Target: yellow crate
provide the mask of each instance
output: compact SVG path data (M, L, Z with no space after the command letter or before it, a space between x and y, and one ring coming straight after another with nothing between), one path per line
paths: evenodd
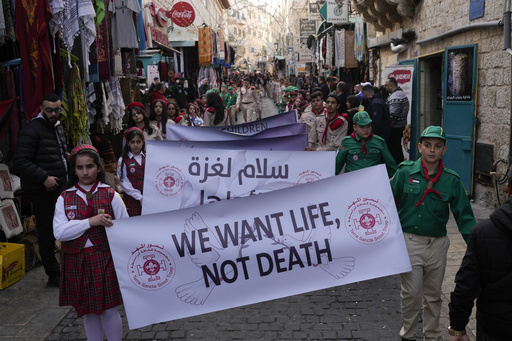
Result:
M13 284L21 279L25 276L25 245L21 244L7 243L0 243L0 266L1 270L0 279L0 290L5 288Z

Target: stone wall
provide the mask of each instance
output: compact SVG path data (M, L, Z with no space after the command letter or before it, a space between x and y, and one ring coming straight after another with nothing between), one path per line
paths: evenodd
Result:
M494 27L490 28L477 28L461 33L421 45L413 44L398 56L390 51L389 47L381 48L381 62L380 79L384 78L384 66L396 64L398 60L405 60L443 51L445 47L478 43L478 74L476 142L494 145L494 160L503 159L507 161L509 150L510 118L510 105L511 55L503 50L503 27ZM416 8L416 14L414 18L403 20L401 24L395 24L395 29L402 28L414 28L418 36L417 40L423 40L453 29L470 24L501 20L503 15L503 1L486 1L485 8L485 16L475 20L469 21L469 0L423 0ZM475 183L474 197L477 202L489 206L494 206L497 202L495 191L491 186ZM500 194L502 201L507 196L502 188Z

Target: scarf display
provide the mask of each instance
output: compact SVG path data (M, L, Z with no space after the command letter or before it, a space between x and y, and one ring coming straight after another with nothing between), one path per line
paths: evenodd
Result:
M212 39L211 28L208 27L198 28L199 33L198 34L198 38L199 62L200 66L207 66L211 65L212 57Z
M345 67L345 30L343 29L341 30L336 30L334 33L334 39L335 59L335 66L338 67Z

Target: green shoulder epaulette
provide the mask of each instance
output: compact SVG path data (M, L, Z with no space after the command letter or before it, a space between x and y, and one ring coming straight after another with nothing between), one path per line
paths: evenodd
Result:
M460 179L460 177L458 173L451 169L447 167L445 167L444 166L443 171L452 175L453 175L459 179Z
M416 162L409 160L408 161L404 161L399 164L398 167L399 168L403 166L411 166Z

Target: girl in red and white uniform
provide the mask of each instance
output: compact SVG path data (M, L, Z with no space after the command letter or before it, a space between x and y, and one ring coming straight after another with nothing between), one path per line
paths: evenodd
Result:
M129 217L141 215L141 211L143 194L144 175L145 163L145 143L143 131L137 127L133 127L126 130L124 134L125 142L122 154L118 161L117 170L117 174L120 181L120 185L124 192L122 198L126 205Z
M106 234L105 227L112 228L115 219L127 218L128 214L120 195L104 183L105 173L96 149L89 145L79 145L71 152L69 163L72 175L66 189L57 200L53 224L55 237L62 243L61 252L61 268L59 306L74 306L78 317L84 316L84 326L88 340L103 340L103 331L109 341L122 340L122 321L116 307L123 303Z

